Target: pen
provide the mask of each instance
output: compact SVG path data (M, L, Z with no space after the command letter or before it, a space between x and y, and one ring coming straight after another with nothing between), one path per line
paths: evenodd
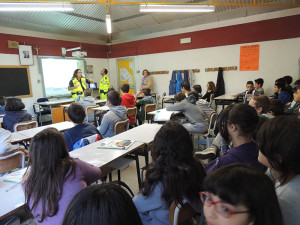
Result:
M20 182L17 183L8 189L7 188L6 192L10 191L15 188L20 184L22 183Z

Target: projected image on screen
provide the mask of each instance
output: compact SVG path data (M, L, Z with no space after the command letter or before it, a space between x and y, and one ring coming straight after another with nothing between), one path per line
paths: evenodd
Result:
M57 59L45 58L41 60L45 92L46 97L71 96L71 92L68 89L69 82L72 78L74 70L77 69L81 69L84 74L85 68L85 61L81 59L80 60L74 59Z

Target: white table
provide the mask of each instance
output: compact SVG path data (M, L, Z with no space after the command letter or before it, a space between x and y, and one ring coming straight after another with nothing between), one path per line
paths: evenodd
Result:
M224 108L225 107L223 106L228 105L232 103L237 101L237 96L236 96L233 94L225 94L214 98L216 105L216 106L218 105L222 105L223 110Z
M163 109L164 100L174 100L174 96L176 95L171 95L169 96L163 96L162 99L162 107Z

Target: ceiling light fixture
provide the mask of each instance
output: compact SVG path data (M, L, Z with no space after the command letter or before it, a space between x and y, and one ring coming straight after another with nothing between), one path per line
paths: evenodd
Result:
M107 33L111 34L112 32L112 30L111 17L108 13L106 16L106 21Z
M215 11L215 6L213 5L171 5L165 5L145 4L141 4L140 7L140 12L211 12Z
M14 2L8 2L4 3L0 3L0 11L72 11L74 10L71 3L28 3L23 2L18 3Z

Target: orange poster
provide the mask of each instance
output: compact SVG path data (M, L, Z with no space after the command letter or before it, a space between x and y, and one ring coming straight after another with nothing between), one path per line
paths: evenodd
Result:
M246 46L241 46L240 49L240 71L255 71L259 69L259 45L248 45Z

